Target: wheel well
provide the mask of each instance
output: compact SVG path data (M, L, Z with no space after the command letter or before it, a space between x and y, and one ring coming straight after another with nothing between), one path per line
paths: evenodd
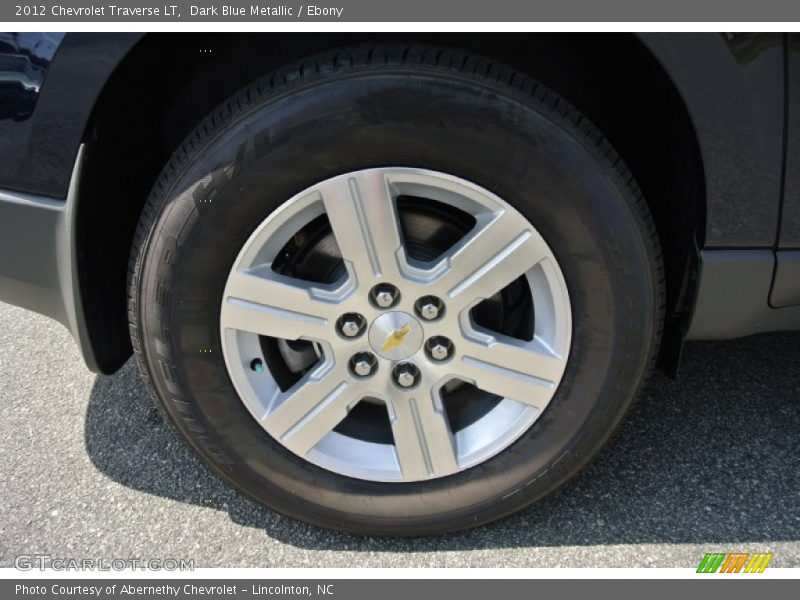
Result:
M131 353L127 319L127 266L134 230L142 207L160 171L185 137L213 108L249 82L276 67L315 52L356 43L382 41L434 42L477 52L528 73L572 103L602 131L625 160L643 190L657 226L666 265L667 315L660 363L667 371L675 371L694 293L696 245L700 245L705 211L703 167L695 132L686 108L669 77L642 43L631 34L422 34L148 34L132 49L107 82L95 106L86 133L87 150L78 210L77 242L79 278L90 337L101 371L109 373L118 369Z

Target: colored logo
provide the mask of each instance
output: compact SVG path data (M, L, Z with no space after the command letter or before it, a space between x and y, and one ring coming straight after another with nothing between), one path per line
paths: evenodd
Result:
M699 565L696 572L699 573L763 573L767 567L773 556L773 553L706 553Z
M402 344L407 334L411 332L411 325L407 323L402 327L392 332L386 339L381 348L382 352L388 352Z

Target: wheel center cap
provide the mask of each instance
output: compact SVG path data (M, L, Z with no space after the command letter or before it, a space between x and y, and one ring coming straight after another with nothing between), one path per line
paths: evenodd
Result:
M422 327L415 317L399 310L385 313L373 321L368 334L370 344L374 352L385 359L394 360L404 360L418 352L424 339L424 333Z

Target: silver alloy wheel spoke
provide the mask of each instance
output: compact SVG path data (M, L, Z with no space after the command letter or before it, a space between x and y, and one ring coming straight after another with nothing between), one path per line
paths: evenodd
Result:
M327 434L339 424L359 399L354 392L353 385L344 380L338 373L332 373L318 380L313 378L302 380L279 399L280 404L262 420L262 424L268 432L297 454L304 456Z
M301 338L316 339L326 339L329 335L330 323L339 314L336 305L314 297L314 289L306 282L280 276L266 266L251 269L235 271L229 277L220 319L222 327L241 330L268 336L292 340Z
M401 277L398 265L398 252L402 247L401 235L393 196L389 182L382 170L370 170L326 181L318 186L337 243L345 261L351 264L359 280L366 282L379 279L397 280Z
M393 416L391 418L392 431L398 459L404 479L416 480L448 474L458 470L457 459L453 445L453 438L443 410L435 406L434 399L423 394L420 398L412 397L392 403Z
M493 367L500 370L521 373L530 378L540 380L542 385L551 384L556 384L560 379L565 367L565 359L556 355L542 344L535 341L531 343L520 343L516 340L497 341L493 336L490 343L486 344L468 339L464 339L460 342L462 359L468 358L475 363L479 363Z
M519 277L551 253L538 233L529 228L519 229L519 223L508 217L504 211L485 224L479 222L473 235L463 241L446 258L450 268L435 282L438 288L447 290L446 301L455 308L463 308L477 300L489 298Z
M541 410L547 405L556 387L555 383L538 378L521 371L497 364L497 360L484 361L467 356L463 356L457 373L473 383L477 388L490 393L530 405Z
M289 450L320 467L352 477L380 481L421 481L449 475L483 462L504 449L530 428L553 397L566 367L571 337L571 312L566 285L552 251L533 226L512 207L483 188L452 176L418 169L378 168L344 174L316 184L286 202L256 229L233 264L223 296L220 317L223 351L232 382L246 407L266 432ZM476 226L433 263L414 262L406 254L395 200L402 195L435 200L472 215ZM288 240L303 226L325 213L349 275L332 284L318 284L278 274L271 266ZM522 277L533 301L532 336L528 341L485 330L473 322L471 309ZM262 336L284 340L312 340L317 363L298 373L296 383L282 389L271 369L254 368L263 363ZM353 434L353 427L339 427L360 402L385 404L391 443ZM450 405L441 390L470 384L494 399L483 414L465 424L449 419ZM341 316L355 314L364 320L361 334L349 336L336 327ZM418 300L433 297L441 301L440 314L430 320L419 316ZM384 306L369 297L376 283L397 292L394 304ZM426 344L439 338L449 345L445 356L426 353ZM362 374L351 368L353 358L367 356L373 369ZM415 379L408 383L393 376L394 368L406 362L397 372L412 370Z

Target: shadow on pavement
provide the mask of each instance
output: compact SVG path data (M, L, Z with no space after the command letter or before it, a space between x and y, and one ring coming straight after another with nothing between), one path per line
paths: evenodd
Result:
M688 344L678 381L657 373L614 439L587 469L556 493L515 516L475 530L433 538L398 540L363 538L325 531L276 515L236 493L209 474L163 422L148 395L131 360L114 376L97 378L89 402L85 433L87 450L96 467L113 480L140 491L228 512L232 520L243 525L264 529L266 534L287 544L310 549L343 549L359 551L434 551L508 547L660 543L732 544L747 542L791 541L800 539L800 333L759 336L737 341Z

